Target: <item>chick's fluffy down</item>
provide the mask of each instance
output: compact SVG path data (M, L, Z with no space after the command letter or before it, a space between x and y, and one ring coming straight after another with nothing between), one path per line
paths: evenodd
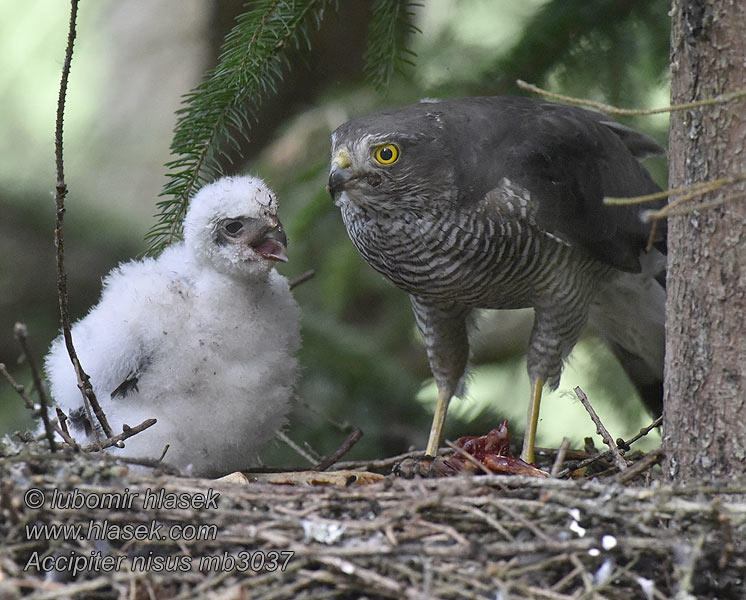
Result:
M157 418L157 425L125 441L126 448L113 450L129 456L158 458L168 443L169 449L164 460L196 475L215 475L247 467L260 449L285 422L298 368L295 355L300 343L299 325L300 311L290 292L288 281L274 270L272 263L258 258L253 265L247 259L244 271L223 267L215 261L232 261L219 253L206 254L202 248L215 243L214 228L219 219L243 215L256 216L257 190L271 195L261 180L247 177L224 179L203 189L195 198L185 221L196 215L204 221L190 226L200 232L198 243L172 245L158 257L122 264L105 277L101 301L71 330L76 349L115 434L121 432L123 424L134 426L148 418ZM63 339L56 339L47 357L45 368L56 403L68 414L80 414L81 397ZM217 214L205 214L204 207L217 193L223 197ZM71 433L79 438L86 434L73 423Z

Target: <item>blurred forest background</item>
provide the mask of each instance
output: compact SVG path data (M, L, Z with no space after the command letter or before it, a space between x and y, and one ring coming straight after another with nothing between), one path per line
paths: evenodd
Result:
M291 67L276 93L257 109L249 140L225 171L257 173L277 192L290 244L290 262L279 269L290 278L314 268L317 277L295 289L303 314L302 378L287 434L298 443L307 441L321 454L334 450L346 435L328 419L360 427L366 434L349 457L381 457L424 446L436 395L406 297L366 266L347 238L341 219L326 192L330 131L349 118L384 107L416 102L419 98L520 93L514 82L519 78L555 91L631 108L668 105L669 5L659 0L427 0L412 8L419 31L408 40L415 64L394 77L388 90L376 89L362 74L373 1L341 0L311 35L311 49L291 52ZM119 262L138 256L147 249L143 237L152 225L181 97L199 83L205 71L216 64L222 41L245 3L237 0L101 0L82 4L68 96L65 131L66 180L70 191L66 205L66 260L72 317L79 318L98 300L101 278ZM15 321L27 323L36 360L40 361L59 329L55 281L53 128L69 11L68 2L0 0L3 16L0 31L0 358L19 381L30 386L31 378L12 333ZM529 392L524 355L532 320L530 310L483 314L475 348L474 371L467 399L452 402L446 433L449 438L486 432L504 418L511 420L514 437L519 440ZM596 430L571 390L580 384L615 437L629 437L649 421L631 385L601 341L588 334L572 353L559 390L544 397L538 445L555 447L566 434L576 447ZM0 435L33 426L22 403L5 381L0 379ZM667 115L622 121L666 144ZM263 454L268 464L298 465L302 461L279 443ZM647 161L658 183L665 185L665 159Z

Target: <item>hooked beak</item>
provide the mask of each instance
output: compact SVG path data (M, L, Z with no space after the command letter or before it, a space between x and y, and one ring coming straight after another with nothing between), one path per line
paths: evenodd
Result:
M348 152L343 147L337 153L333 159L329 175L328 190L333 200L339 192L343 191L347 184L353 177L352 173L349 168L352 163Z
M267 228L258 236L255 239L247 240L249 244L259 255L268 260L283 262L288 262L288 258L286 253L287 245L287 238L281 224L278 219L276 226Z

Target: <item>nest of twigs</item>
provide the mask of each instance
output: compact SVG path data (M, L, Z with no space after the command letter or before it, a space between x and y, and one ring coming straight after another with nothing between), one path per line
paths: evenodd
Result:
M0 540L0 598L260 598L264 599L379 598L435 599L600 598L744 598L746 521L745 486L731 483L684 488L649 482L643 486L620 483L617 474L594 480L468 474L445 478L409 480L391 476L370 485L357 485L354 475L346 479L347 485L275 485L255 480L247 485L169 476L135 474L111 457L66 451L53 453L34 441L8 449L0 460ZM347 464L348 468L376 467L389 471L386 460L373 465Z

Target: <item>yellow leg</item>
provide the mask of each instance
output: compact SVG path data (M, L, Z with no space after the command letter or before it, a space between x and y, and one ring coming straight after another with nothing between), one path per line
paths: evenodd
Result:
M448 407L451 397L449 394L440 389L438 390L438 399L432 423L426 451L426 455L434 457L437 455L441 440Z
M528 463L534 463L534 449L536 433L539 416L540 405L543 385L545 383L539 378L531 382L531 389L523 447L520 458Z

